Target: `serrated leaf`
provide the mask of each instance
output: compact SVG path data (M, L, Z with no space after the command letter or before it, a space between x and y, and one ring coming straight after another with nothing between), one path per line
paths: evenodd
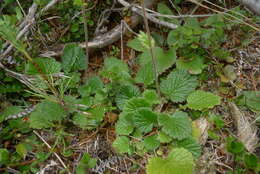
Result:
M101 75L106 78L117 81L128 81L130 78L129 69L127 64L121 60L114 57L109 57L111 58L106 58L104 63L104 67L102 71L101 70Z
M122 136L118 136L120 137L117 137L115 141L114 141L112 145L115 150L120 153L126 153L131 154L132 150L131 151L130 141L128 137Z
M198 90L196 91L195 91L191 94L188 96L187 101L187 106L192 109L199 110L207 109L212 108L215 106L220 104L221 99L220 97L213 94L212 93L199 90Z
M87 96L94 94L98 91L102 89L104 86L104 85L101 79L97 76L92 76L94 77L90 77L85 84L78 89L78 91L80 94L80 95L84 97Z
M139 108L133 115L133 123L141 132L146 133L150 132L152 130L153 126L153 125L157 123L157 114L152 111L151 109L147 108Z
M83 156L80 161L76 169L76 174L85 174L88 169L90 168L94 168L97 162L97 159L91 158L91 157L88 153L84 153Z
M74 71L83 70L87 69L88 64L87 66L86 57L84 51L82 48L75 44L67 44L64 49L63 54L61 58L62 62L62 67L65 73L71 72Z
M11 116L9 115L14 115L19 113L22 112L22 108L17 106L11 106L7 107L4 111L0 113L0 123L4 121L6 117Z
M155 57L157 61L157 65L158 73L162 73L167 69L169 68L175 63L176 59L176 53L175 49L172 48L167 51L165 51L161 48L159 47L155 47L154 50ZM140 55L139 62L141 66L145 66L147 63L152 62L152 58L151 54L149 50L147 50L147 51Z
M97 106L97 107L91 109L84 113L76 113L73 117L73 123L83 129L91 129L95 128L100 124L104 117L105 112L105 108L101 106Z
M161 143L168 143L172 141L172 138L168 135L165 133L161 131L160 131L157 138Z
M118 107L118 108L122 110L123 109L125 104L127 100L131 99L131 98L140 96L140 92L139 88L133 85L125 85L121 87L120 87L119 91L116 96L115 100Z
M162 2L163 3L158 3L157 7L157 11L162 14L169 15L174 15L170 8L164 3ZM179 24L179 21L176 19L172 19L161 17L160 16L160 20L162 20L170 22L177 24ZM176 0L175 1L176 3Z
M66 112L65 111L61 105L57 103L45 100L40 103L36 105L36 109L31 113L29 121L30 127L37 129L46 128L53 126L53 122L56 121L60 121L66 116Z
M144 140L144 146L147 150L151 150L152 151L156 149L160 146L160 143L157 139L157 135L152 135L154 136L145 137Z
M121 114L119 117L119 119L116 124L115 127L117 136L118 135L128 135L133 132L134 128L134 127L132 123L130 119L129 121L129 117L131 117L131 114Z
M34 60L33 58L33 63L29 63L25 65L25 73L30 75L43 74L52 74L59 73L61 70L61 64L54 59L52 58L35 58Z
M136 82L139 83L143 83L147 86L153 83L155 79L154 75L154 71L151 54L149 50L148 50L141 54L141 55L139 59L139 62L141 66L136 76ZM176 53L174 49L172 47L170 50L166 51L159 47L155 47L154 50L154 52L156 60L157 70L159 74L163 73L164 72L174 64L176 60Z
M187 113L179 111L177 111L171 116L172 115L163 114L159 115L158 118L159 125L162 126L162 131L171 137L176 139L181 140L187 138L191 136L192 130L191 122L189 118Z
M200 145L194 138L190 137L188 138L187 138L183 140L177 142L177 146L181 148L181 147L186 149L190 152L192 153L195 158L199 158L201 154L201 147Z
M181 59L179 59L176 61L176 65L178 69L188 70L191 74L200 74L202 71L206 66L204 63L204 58L198 55L196 55L190 60L186 60L185 58Z
M245 97L245 103L247 107L250 107L248 108L256 112L259 111L260 111L260 91L244 91L243 94Z
M160 85L161 92L168 98L172 101L175 102L181 102L185 101L187 97L196 87L198 85L197 78L188 74L186 71L182 70L176 70L172 72L167 76L167 79L163 80L162 81Z
M147 50L147 48L143 46L143 45L139 39L137 38L136 38L132 40L127 43L127 46L135 50L136 51L138 51L143 52Z
M139 98L135 97L127 101L125 105L123 110L125 113L129 113L134 112L139 108L149 108L151 106L150 103L148 103L145 99L138 97Z
M155 90L146 90L143 92L143 96L146 100L147 101L152 104L159 104L160 102L160 100Z
M192 174L193 172L194 167L194 163L192 154L185 149L183 148L174 148L170 153L167 158L164 159L159 157L153 157L148 160L147 170L146 168L146 170L147 174Z
M150 62L140 68L135 78L135 82L138 83L142 83L146 85L147 86L152 84L155 79L153 68L153 66L152 62Z

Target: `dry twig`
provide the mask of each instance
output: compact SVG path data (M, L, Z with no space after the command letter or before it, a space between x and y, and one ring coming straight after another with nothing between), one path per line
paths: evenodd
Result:
M53 152L53 153L62 165L64 168L65 169L67 170L69 174L71 174L71 173L68 168L63 161L56 152ZM37 138L38 136L48 148L49 149L51 150L52 148L45 140L38 132L34 130L33 133L36 134Z

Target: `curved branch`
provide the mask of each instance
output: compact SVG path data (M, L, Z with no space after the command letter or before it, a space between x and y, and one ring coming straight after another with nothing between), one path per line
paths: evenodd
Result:
M92 40L88 42L88 45L89 51L92 51L93 49L102 48L107 46L119 40L121 36L121 24L118 25L108 32L106 33L96 37ZM50 51L46 51L39 55L45 57L50 57L59 56L61 55L66 44L61 44L56 46ZM141 20L140 15L139 15L135 13L131 17L130 22L126 22L131 26L129 27L133 28L139 24ZM155 2L155 0L145 0L145 4L146 8L150 8ZM85 48L86 43L79 43L79 46L83 48ZM127 31L126 27L122 27L124 28L122 32L123 32L124 35Z

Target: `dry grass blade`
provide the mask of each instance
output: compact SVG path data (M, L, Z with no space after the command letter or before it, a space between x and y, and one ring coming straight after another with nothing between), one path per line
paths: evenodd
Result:
M56 152L53 152L53 153L62 165L68 172L70 174L71 174L71 173L68 168L63 161ZM48 148L48 149L52 149L52 148L44 139L38 132L34 131L33 130L34 135L35 133L37 137L39 137Z
M234 120L237 127L237 136L240 141L244 144L246 148L249 152L253 152L255 149L257 142L258 144L257 130L253 123L250 123L248 119L239 109L234 103L229 103L228 107L229 106L231 114Z

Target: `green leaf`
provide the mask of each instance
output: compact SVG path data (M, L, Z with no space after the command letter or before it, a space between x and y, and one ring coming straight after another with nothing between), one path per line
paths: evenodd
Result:
M151 109L147 108L139 108L133 115L133 122L134 126L138 128L141 132L147 133L151 131L153 127L153 125L157 123L157 114L152 111Z
M166 134L164 132L160 131L157 138L161 143L168 143L172 141L172 138Z
M151 54L149 50L147 50L140 56L139 61L139 62L141 66L136 76L136 82L139 83L143 83L147 86L153 83L155 79L154 75L154 71L153 67L152 58ZM156 60L157 70L159 74L163 73L164 72L174 64L176 60L176 53L174 49L172 47L170 50L166 51L159 47L155 47L154 50L154 52Z
M1 148L0 149L0 164L7 164L9 161L9 153L7 149Z
M101 79L97 76L92 76L94 77L90 77L85 84L78 89L78 91L82 97L88 96L94 94L98 91L103 89L104 85Z
M97 106L97 107L91 109L84 113L76 113L73 117L73 123L83 129L91 129L95 128L100 124L104 117L105 112L105 108L101 106Z
M62 63L62 67L65 73L67 73L73 71L83 70L87 69L88 65L88 62L86 62L86 57L83 49L75 44L69 44L65 46L62 57L61 56Z
M202 56L198 55L194 55L192 59L191 60L187 60L184 58L179 58L176 63L177 68L180 69L187 70L192 74L200 74L202 71L206 66L204 63L204 58Z
M121 87L120 88L116 96L115 100L118 107L118 108L122 110L123 109L125 104L127 100L131 99L131 98L140 96L140 92L139 88L133 85L125 85Z
M62 106L60 104L53 102L45 100L40 103L36 105L36 109L31 113L29 121L30 127L37 129L46 128L54 126L54 121L60 121L64 118L66 117L66 113Z
M260 111L260 91L244 91L243 94L245 97L245 103L247 107L254 111Z
M61 70L61 64L54 59L52 58L37 58L33 59L33 63L31 63L31 62L25 65L25 73L30 75L43 74L52 74L59 73Z
M157 149L160 145L160 143L157 139L157 135L152 135L154 136L151 136L144 138L144 147L148 150L152 151Z
M115 150L120 153L126 153L131 154L132 152L131 146L130 145L130 141L128 137L122 136L118 136L120 137L117 137L115 141L114 141L112 145Z
M21 107L15 106L10 106L8 107L4 110L4 111L0 113L0 123L4 121L5 119L6 118L11 115L15 115L23 111Z
M198 159L200 157L201 153L201 147L200 145L194 138L190 137L188 138L187 138L183 140L177 142L177 146L180 147L187 149L188 151L192 153L194 157Z
M177 111L171 116L166 114L162 114L158 116L158 121L160 126L162 126L162 131L171 137L176 139L181 140L187 138L191 136L192 130L191 122L189 118L187 113L179 111Z
M80 161L76 169L76 174L86 174L86 172L87 172L89 168L94 168L97 162L97 160L93 158L91 158L91 157L88 153L84 153L83 156Z
M176 61L176 52L174 48L169 49L168 51L164 51L163 49L159 47L155 47L154 50L155 57L157 62L156 61L157 65L158 73L162 73L173 65ZM151 54L149 50L148 50L142 54L141 55L139 59L139 62L142 67L141 68L145 67L148 63L152 62L152 58Z
M115 126L117 136L118 135L128 135L132 133L134 129L134 127L132 123L128 118L132 116L132 114L120 114L119 116L119 120L117 122Z
M199 90L195 91L191 94L188 96L187 101L187 106L192 109L199 110L207 109L212 108L215 106L220 104L221 100L221 98L220 97L213 94L212 93Z
M153 104L159 104L160 102L160 100L155 90L146 90L143 92L143 96L146 100L148 102L152 105Z
M170 8L164 3L162 2L160 3L158 3L157 7L157 11L162 14L169 15L174 15ZM172 19L161 17L158 18L161 20L162 20L177 24L179 24L178 20L176 19Z
M142 83L146 85L147 86L152 84L155 79L153 68L153 66L152 62L150 62L145 65L146 66L141 67L137 73L137 74L135 78L135 82L138 83Z
M106 78L117 81L129 81L130 77L128 65L124 62L121 60L114 57L109 57L111 58L106 58L104 63L104 67L102 71L101 70L101 75Z
M228 138L227 141L227 149L230 153L235 154L240 154L244 152L245 151L245 147L244 147L243 143L237 141L233 138Z
M244 157L244 162L247 168L251 169L255 169L258 165L258 161L259 161L257 157L253 154L246 154Z
M73 5L81 7L82 5L83 7L83 3L84 4L82 0L73 0Z
M185 101L188 95L195 89L198 84L196 77L189 75L186 71L182 70L178 70L171 72L167 77L167 79L163 80L162 81L160 87L162 93L173 102L181 102Z
M151 106L150 103L149 103L144 99L140 97L135 97L133 98L128 100L125 105L123 110L125 113L129 113L134 112L139 108L149 108Z
M146 169L147 174L192 174L193 172L194 167L194 163L192 154L183 148L174 148L170 153L167 158L164 159L159 157L153 157L148 160L147 171Z
M147 48L143 46L143 45L139 39L137 38L136 38L132 40L127 43L127 46L135 50L136 51L138 51L143 52L147 50Z
M26 158L25 157L27 153L27 149L26 144L22 143L19 144L14 147L16 147L16 151L22 158Z

